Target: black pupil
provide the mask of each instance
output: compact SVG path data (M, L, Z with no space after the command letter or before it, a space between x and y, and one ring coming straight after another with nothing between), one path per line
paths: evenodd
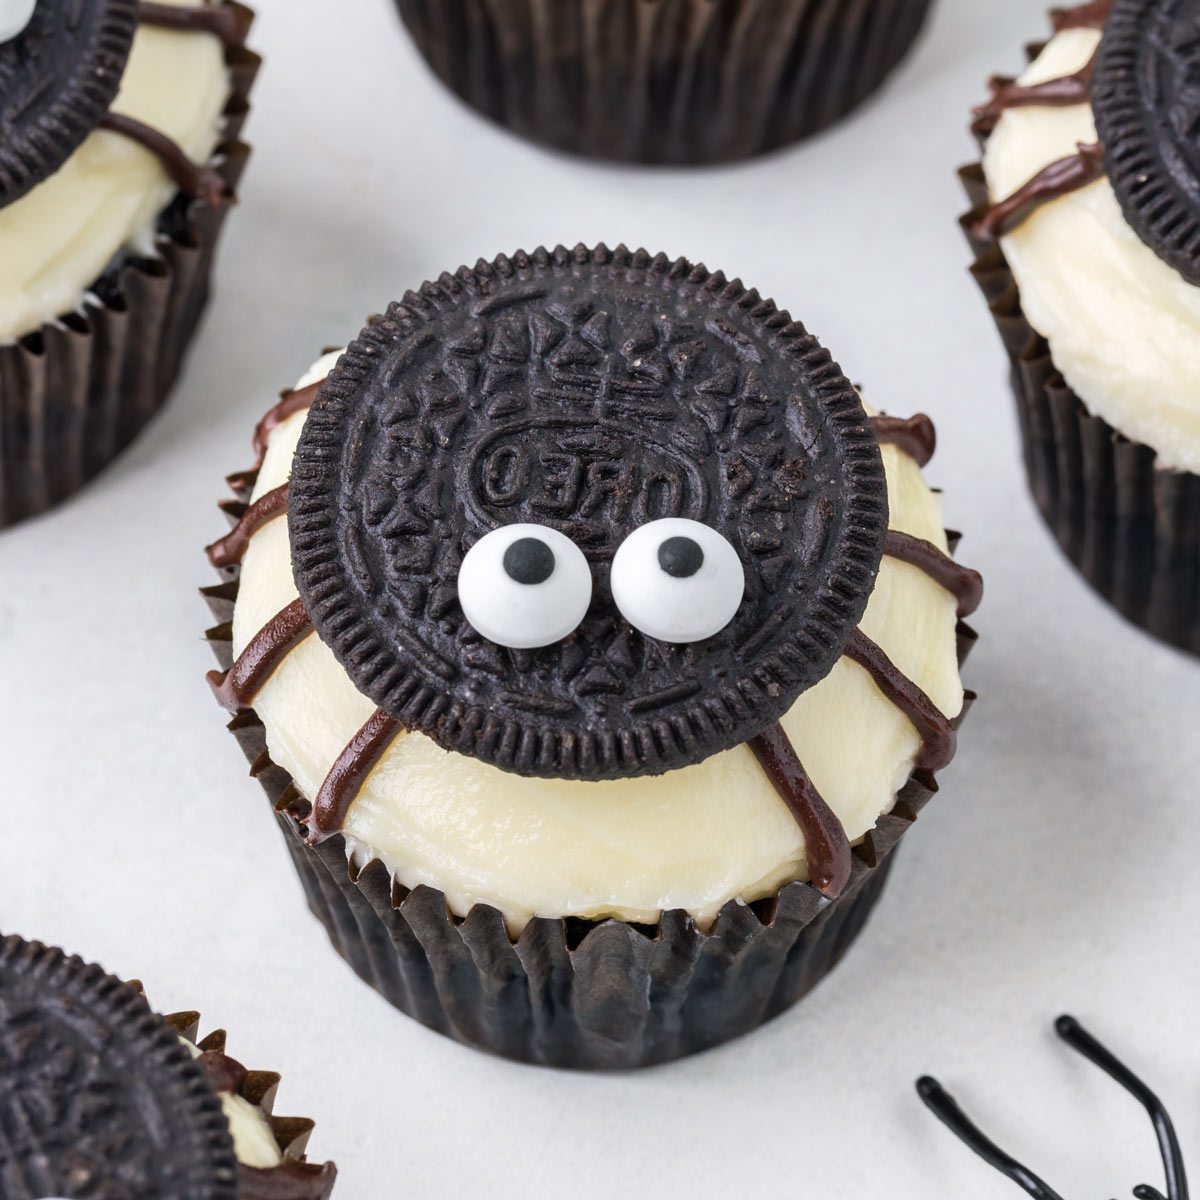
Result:
M533 537L524 537L516 540L506 549L503 558L503 567L510 578L519 583L529 585L540 584L549 578L554 571L555 561L553 551L544 541Z
M699 571L704 561L703 550L694 539L684 536L675 536L665 540L660 546L658 552L659 564L665 573L676 578L689 578Z

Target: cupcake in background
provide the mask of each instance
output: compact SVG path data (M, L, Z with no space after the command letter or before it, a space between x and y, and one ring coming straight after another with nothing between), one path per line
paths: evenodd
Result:
M46 1197L92 1197L111 1200L328 1200L336 1177L335 1165L307 1163L303 1153L313 1121L271 1115L280 1077L272 1072L248 1070L225 1053L225 1031L215 1031L197 1042L198 1012L158 1016L148 1006L138 983L128 984L65 952L12 935L0 938L0 1116L5 1132L4 1154L0 1158L0 1194L7 1200L42 1200Z
M44 511L81 488L134 438L166 398L207 300L214 248L249 151L238 139L259 59L244 47L253 14L240 4L139 3L135 0L100 0L82 5L59 0L0 0L0 380L0 527Z
M922 27L932 0L621 0L599 5L583 0L397 0L401 16L431 68L463 101L522 136L560 150L607 159L683 164L723 161L763 153L819 131L844 116L878 88L906 54Z
M950 762L967 700L958 669L973 636L960 621L980 601L980 577L952 561L938 498L920 474L935 445L930 419L873 416L815 338L751 289L687 261L603 247L503 256L424 285L374 320L344 354L326 354L258 425L255 468L230 478L238 498L224 505L235 528L207 551L226 581L205 591L220 625L208 635L222 667L209 679L273 807L313 909L350 965L405 1013L464 1043L527 1061L571 1067L635 1067L679 1057L755 1029L814 987L853 942L881 893L896 843L936 788L932 772Z
M1052 39L1032 49L1032 62L1020 79L995 79L992 100L976 109L973 127L983 146L983 161L961 172L974 207L962 222L977 256L973 272L988 300L1010 358L1029 482L1039 508L1061 547L1097 591L1132 621L1170 643L1200 654L1200 143L1196 80L1200 71L1200 0L1098 0L1052 13Z

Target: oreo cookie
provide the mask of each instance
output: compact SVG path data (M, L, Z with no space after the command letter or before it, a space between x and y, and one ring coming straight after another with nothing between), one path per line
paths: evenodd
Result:
M118 91L137 26L138 0L36 0L30 19L16 35L0 42L0 207L13 202L58 170L107 112ZM9 28L21 25L24 9L15 16Z
M757 735L832 669L871 594L888 522L881 454L855 390L814 337L758 293L687 261L602 247L521 253L447 274L409 294L364 329L327 379L309 413L293 464L288 514L295 580L312 620L357 687L407 728L424 732L443 746L525 775L593 779L653 774L694 763ZM579 603L570 632L548 645L514 636L502 646L466 620L458 588L463 559L489 532L512 525L547 529L547 545L564 564L564 609ZM527 545L528 571L506 572L497 546L492 577L503 630L519 612L521 586L552 586ZM670 641L670 613L645 612L659 594L679 597L693 632ZM636 528L662 519L663 547L630 545L614 587L614 557ZM732 555L745 578L726 614ZM697 568L679 575L668 569L677 558Z
M0 1195L6 1200L41 1200L45 1197L85 1197L94 1200L233 1200L237 1196L238 1165L220 1100L189 1053L163 1019L153 1013L135 989L78 958L11 935L0 940Z
M1105 26L1092 82L1091 97L1099 139L1104 149L1106 169L1127 221L1145 244L1189 282L1200 286L1200 0L1116 0Z

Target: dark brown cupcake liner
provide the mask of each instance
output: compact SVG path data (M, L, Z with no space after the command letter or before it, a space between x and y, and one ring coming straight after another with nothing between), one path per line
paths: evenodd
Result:
M403 20L435 73L466 103L522 136L563 150L601 158L663 163L715 162L762 153L816 132L842 117L878 88L914 43L933 0L664 0L650 5L643 0L554 0L396 0Z
M1159 467L1153 448L1126 437L1088 409L1054 365L1047 341L1032 328L1022 310L1018 287L998 243L978 237L974 228L989 202L981 164L975 163L959 171L973 209L960 222L976 257L971 271L987 300L1009 359L1029 485L1041 515L1064 552L1094 589L1129 620L1168 643L1200 655L1200 475Z
M306 847L301 823L310 808L289 774L268 755L263 725L251 709L228 724L267 794L312 909L335 948L356 972L396 1007L426 1026L465 1044L518 1060L559 1067L625 1069L665 1062L717 1045L754 1029L791 1006L817 984L841 959L865 924L884 887L897 843L938 788L932 772L915 770L892 808L854 850L850 881L836 901L825 898L807 883L791 882L772 897L748 905L730 900L707 933L684 911L667 911L656 925L534 917L514 942L498 909L479 903L464 918L451 913L444 894L428 885L407 890L377 858L359 867L349 863L344 838L339 835L314 848ZM206 634L222 670L232 663L232 612L239 584L232 580L202 590L219 625ZM960 664L976 639L972 630L960 622L957 641ZM960 723L975 696L967 692Z
M305 1117L282 1117L274 1114L274 1107L281 1076L275 1071L248 1070L236 1093L259 1110L266 1119L283 1159L280 1170L258 1169L239 1164L240 1181L239 1195L289 1197L293 1200L324 1200L330 1194L338 1173L332 1161L321 1164L307 1161L305 1151L316 1121ZM219 1029L199 1039L200 1013L192 1011L165 1015L163 1019L182 1037L204 1052L226 1053L226 1030ZM133 980L132 985L141 991L141 983Z
M163 404L180 371L183 357L207 303L214 253L229 205L215 207L178 197L160 216L155 258L130 258L102 275L76 310L9 344L0 345L0 529L47 510L81 489L135 438ZM248 95L262 60L244 48L230 53L232 95L224 115L223 137L211 163L231 190L237 187L250 151L238 137L249 110Z

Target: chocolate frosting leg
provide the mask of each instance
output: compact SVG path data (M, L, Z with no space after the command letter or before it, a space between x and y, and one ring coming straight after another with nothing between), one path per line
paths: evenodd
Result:
M849 880L851 869L851 846L842 825L809 779L786 733L778 722L747 742L803 832L813 886L824 895L832 899L839 895Z
M897 669L880 646L856 629L847 640L844 654L868 671L879 688L908 718L922 738L923 748L917 759L916 767L932 770L943 768L953 759L956 748L956 733L950 720L940 712L925 693L910 679Z
M1087 102L1096 59L1094 54L1087 64L1075 73L1030 85L1022 85L1012 80L996 78L991 81L994 93L991 100L973 110L972 132L979 136L987 136L993 131L1003 113L1011 108L1039 106L1054 107L1067 107Z
M177 6L143 0L138 7L138 19L140 23L182 32L198 32L212 34L220 39L227 53L244 47L251 23L249 10L230 4L191 6Z
M296 413L309 409L324 381L324 379L307 387L285 393L277 404L268 411L256 427L253 440L253 447L256 456L255 469L261 468L271 432Z
M216 208L233 202L233 196L223 176L216 170L193 163L177 143L165 134L138 120L121 114L109 112L100 119L97 127L122 135L136 142L158 157L171 179L185 196Z
M257 694L290 652L313 631L312 621L299 597L283 609L260 630L227 672L210 671L207 678L217 699L229 712L242 712L249 708Z
M976 227L976 232L982 237L996 239L1016 228L1034 211L1045 204L1091 184L1102 177L1105 171L1103 153L1100 143L1080 144L1075 154L1049 164L1014 194L992 206L983 216Z
M1050 13L1055 33L1074 28L1103 28L1112 10L1114 0L1094 0L1092 2L1065 9L1055 9Z
M288 501L288 485L284 484L262 496L249 507L229 534L208 546L206 550L210 563L217 568L238 564L242 561L253 535L272 520L286 513Z
M336 1169L333 1163L327 1163L313 1171L298 1164L286 1162L275 1167L266 1169L241 1166L239 1170L239 1200L325 1200L329 1196L336 1178Z
M307 845L316 845L339 832L345 820L347 811L376 764L402 730L401 724L382 709L378 709L339 756L319 790L308 824Z
M940 585L957 597L959 602L957 614L961 619L976 611L982 600L983 580L979 572L961 565L929 541L889 529L885 543L884 555L918 568Z
M872 430L880 444L893 444L910 457L921 467L926 466L936 452L936 432L934 424L928 416L921 412L907 418L887 416L876 416L869 418Z

